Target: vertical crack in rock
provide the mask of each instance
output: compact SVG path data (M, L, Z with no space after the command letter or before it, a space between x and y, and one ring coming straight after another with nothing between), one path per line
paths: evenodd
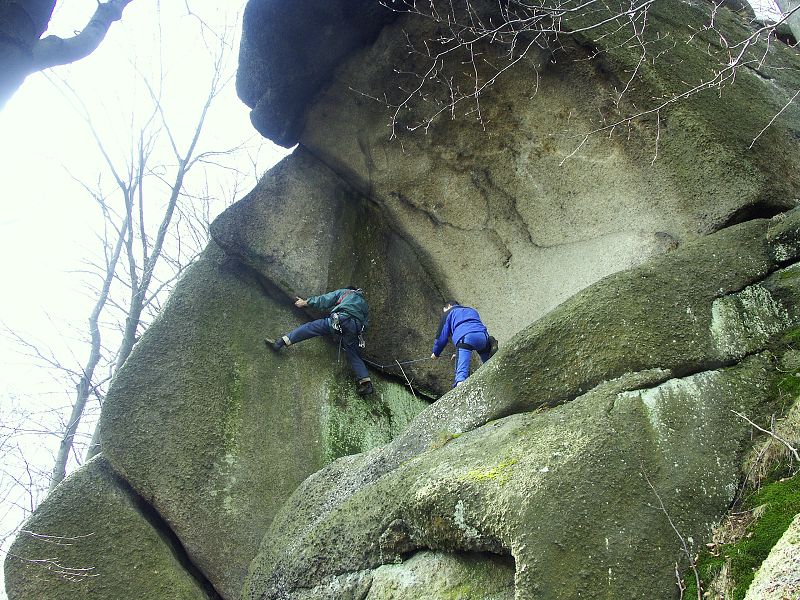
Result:
M491 219L491 208L494 204L489 195L492 192L501 198L505 203L508 209L511 223L516 225L523 238L534 247L542 247L534 241L530 227L522 214L519 210L517 198L508 192L495 182L492 177L490 169L486 168L479 173L474 174L472 179L473 183L485 199L488 211Z
M209 600L225 600L221 594L216 590L211 582L192 560L182 542L167 522L151 504L143 497L116 471L112 470L112 475L117 486L130 500L144 518L161 537L177 561L184 569L197 583L205 593Z

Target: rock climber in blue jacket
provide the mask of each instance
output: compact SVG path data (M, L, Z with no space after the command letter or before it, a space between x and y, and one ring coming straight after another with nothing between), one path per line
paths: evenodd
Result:
M437 359L451 338L458 351L453 388L462 383L469 375L469 368L473 350L478 352L482 362L486 362L497 350L497 341L490 336L478 313L475 309L461 305L455 301L449 301L443 308L443 313L430 359Z
M270 349L278 353L283 348L314 337L327 336L341 343L352 369L358 380L357 394L364 396L373 393L374 388L360 352L363 342L362 334L368 323L368 305L363 296L363 290L355 287L348 287L305 299L297 296L294 303L298 308L311 307L322 312L328 312L329 316L306 323L275 340L268 338L264 340Z

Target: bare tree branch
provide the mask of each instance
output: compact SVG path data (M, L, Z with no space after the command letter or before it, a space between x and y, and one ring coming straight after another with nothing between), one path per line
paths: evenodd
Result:
M88 56L100 45L112 23L121 19L123 10L133 0L110 0L105 3L98 3L97 9L84 29L73 37L65 39L55 36L48 36L38 41L33 47L32 52L33 56L30 72L38 71L55 66L71 63Z
M641 472L651 490L657 499L661 509L665 515L671 527L680 541L683 552L687 558L694 575L696 582L697 600L702 600L702 589L700 576L693 556L689 549L685 539L676 526L667 510L661 497L653 485L643 468ZM683 588L681 584L680 578L678 578L678 586L681 593L681 598L683 595Z

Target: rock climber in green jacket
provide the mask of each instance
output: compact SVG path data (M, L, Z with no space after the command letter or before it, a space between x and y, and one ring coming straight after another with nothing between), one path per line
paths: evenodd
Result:
M275 340L267 338L265 342L273 351L278 352L283 348L314 337L327 336L341 342L351 367L358 381L357 394L362 395L372 394L374 390L368 371L360 354L360 349L363 345L363 333L368 323L368 305L360 288L348 287L305 299L297 296L294 303L298 308L311 307L322 312L328 312L329 316L306 323Z

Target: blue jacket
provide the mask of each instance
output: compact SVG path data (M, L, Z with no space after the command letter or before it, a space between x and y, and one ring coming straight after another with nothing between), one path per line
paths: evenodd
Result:
M433 354L439 356L448 342L448 338L452 338L454 344L456 344L468 333L488 333L486 327L482 322L478 313L474 308L457 305L447 311L442 317L436 339L433 346Z
M365 328L368 323L368 305L360 290L356 291L345 288L336 290L322 295L309 297L307 300L308 305L322 312L337 313L343 316L354 318Z

